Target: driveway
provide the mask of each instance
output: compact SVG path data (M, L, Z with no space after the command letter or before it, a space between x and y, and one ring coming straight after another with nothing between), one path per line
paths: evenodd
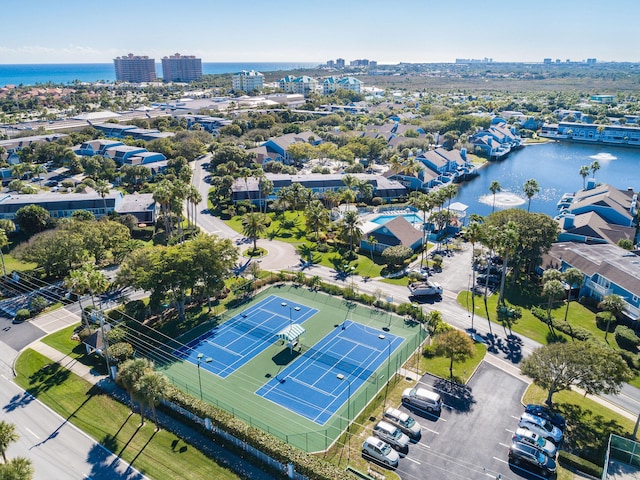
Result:
M445 406L440 416L420 415L400 407L415 417L422 427L422 438L419 443L410 445L407 457L401 458L397 472L404 479L428 478L435 480L460 480L498 478L505 480L521 478L539 478L513 469L507 463L507 450L518 419L523 410L520 400L528 384L523 379L509 374L483 361L467 386L453 385L446 381L426 376L420 382L424 387L441 392Z

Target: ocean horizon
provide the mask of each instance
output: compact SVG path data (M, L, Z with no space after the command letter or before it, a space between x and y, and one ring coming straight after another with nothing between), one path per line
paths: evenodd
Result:
M87 64L0 64L0 87L8 85L31 85L51 83L64 85L71 84L77 81L90 83L99 81L110 82L115 82L115 69L113 63L89 63ZM254 70L262 72L285 71L317 67L318 63L300 62L202 62L203 75L233 73L243 70ZM161 63L156 63L156 71L159 78L163 75Z

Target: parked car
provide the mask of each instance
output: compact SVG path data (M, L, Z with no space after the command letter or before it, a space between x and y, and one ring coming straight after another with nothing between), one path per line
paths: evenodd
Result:
M525 408L525 412L541 417L547 420L564 432L566 429L566 421L564 417L558 413L545 406L541 405L532 404L528 404Z
M513 442L528 444L542 451L551 458L555 458L557 451L557 446L533 431L523 428L518 428L515 432L512 437Z
M487 284L490 285L494 286L499 284L501 280L501 276L495 275L480 274L476 276L476 283L479 285L483 286Z
M520 416L519 427L525 428L537 433L544 438L549 439L557 445L561 442L563 436L563 432L545 419L525 412Z
M409 415L397 409L389 407L384 414L384 420L396 426L412 439L417 441L421 436L421 427L415 419Z
M409 442L410 442L409 437L402 432L399 428L386 421L380 421L373 429L374 435L387 443L397 450L405 452L408 450Z
M370 435L364 442L362 448L362 455L392 467L397 467L399 459L399 454L388 444L380 439Z
M515 465L520 465L524 463L528 464L540 472L543 477L548 477L555 473L557 468L555 460L549 457L541 451L530 445L515 442L509 447L508 454L509 461Z
M442 406L442 402L441 397L438 393L422 388L408 388L403 391L402 398L402 402L409 406L430 412L440 413Z

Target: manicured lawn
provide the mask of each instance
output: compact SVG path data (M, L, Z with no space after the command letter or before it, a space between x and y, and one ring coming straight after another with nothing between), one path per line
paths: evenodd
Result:
M133 466L151 478L172 480L176 478L194 479L209 478L235 479L239 477L216 463L172 433L162 430L154 433L155 425L149 420L140 428L140 417L136 414L131 414L129 408L112 399L84 380L35 351L28 349L16 361L16 383L113 452L128 462L133 462Z
M462 384L466 384L469 379L485 356L487 350L486 345L479 343L475 343L475 353L473 357L468 359L463 362L454 362L453 367L453 381ZM423 355L420 362L422 372L426 372L445 379L449 379L450 375L449 371L450 359L442 356L437 356L430 358L425 358Z
M32 270L38 266L34 263L20 261L9 254L4 254L4 260L5 266L7 273L9 273L15 270L18 271L27 271Z

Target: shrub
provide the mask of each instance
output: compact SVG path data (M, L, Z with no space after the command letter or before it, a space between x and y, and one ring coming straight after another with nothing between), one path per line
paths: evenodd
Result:
M640 355L631 352L626 350L621 350L619 353L624 360L631 369L636 370L640 369Z
M622 325L618 325L615 329L614 333L614 337L619 346L624 349L632 351L635 351L640 344L640 338L636 335L632 329L626 326Z
M595 336L589 331L583 328L579 327L574 327L568 322L561 320L556 320L552 319L552 324L553 328L574 338L578 340L584 341L589 340L595 340Z
M531 311L532 315L538 319L546 323L547 321L547 312L545 309L538 306L532 306Z
M371 204L374 206L379 206L383 204L384 202L384 200L380 197L373 197L371 201Z
M436 355L436 349L435 345L426 345L423 349L422 355L426 358L434 358Z
M18 322L22 322L30 318L31 316L31 312L27 309L19 309L16 313L15 320Z
M558 463L564 467L572 468L590 475L597 478L602 478L603 468L589 461L567 452L563 450L560 450L558 458Z
M596 322L596 326L601 330L605 331L609 322L610 316L608 312L598 312L595 318ZM614 315L611 319L609 331L614 331L617 325L617 320Z
M328 244L324 243L319 243L316 248L318 252L325 253L329 252L331 248Z

